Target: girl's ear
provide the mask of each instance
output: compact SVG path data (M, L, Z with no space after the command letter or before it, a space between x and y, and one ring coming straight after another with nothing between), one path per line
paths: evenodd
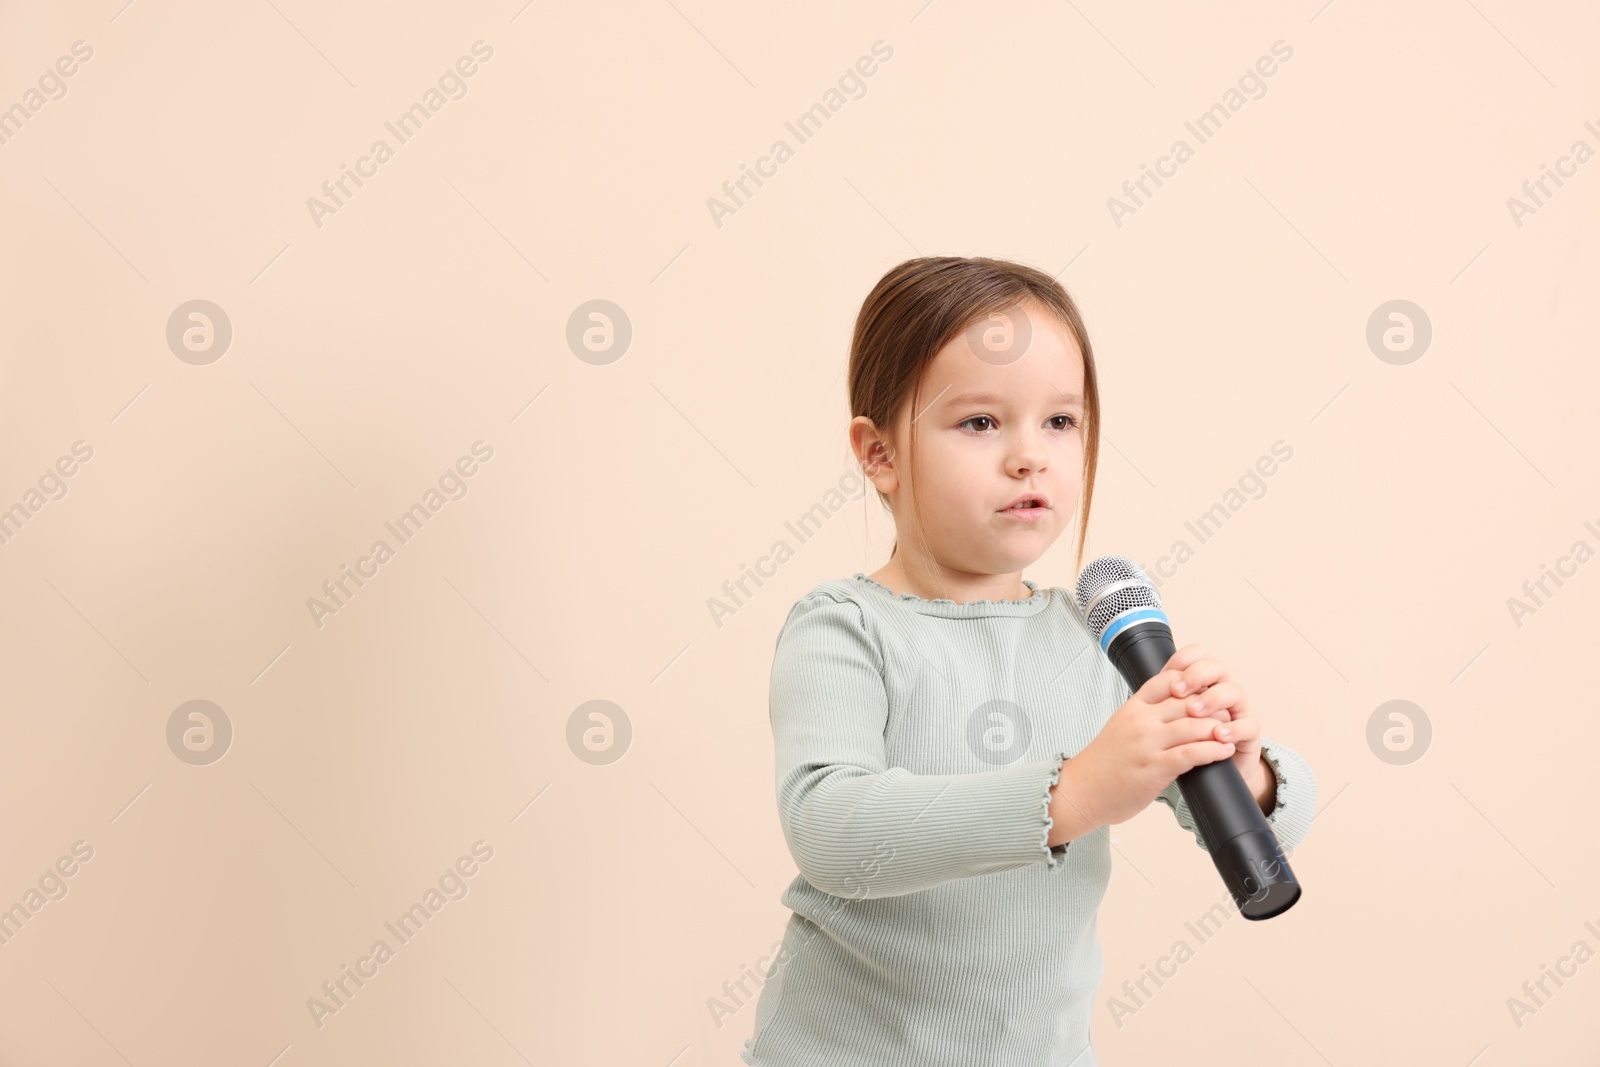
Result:
M864 475L880 492L889 493L898 488L897 472L893 466L895 451L893 446L881 440L874 440L868 448L866 457L862 464Z
M889 493L898 488L898 476L893 464L896 451L893 445L882 438L874 424L866 416L858 416L852 423L850 430L852 448L861 464L864 476L882 493Z

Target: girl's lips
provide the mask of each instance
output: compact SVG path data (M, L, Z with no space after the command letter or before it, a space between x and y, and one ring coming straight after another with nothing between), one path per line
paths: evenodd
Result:
M1021 507L1004 509L997 513L1025 522L1041 521L1051 510L1047 507Z

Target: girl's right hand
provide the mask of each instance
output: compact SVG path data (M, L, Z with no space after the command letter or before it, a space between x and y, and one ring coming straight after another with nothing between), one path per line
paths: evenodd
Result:
M1100 826L1125 822L1149 805L1177 776L1199 765L1232 757L1235 745L1214 739L1214 733L1222 724L1214 717L1194 717L1185 708L1193 693L1181 698L1172 696L1172 684L1183 672L1169 668L1151 678L1109 718L1100 732L1087 746L1064 762L1057 784L1052 790L1051 813L1053 821L1064 820L1077 838Z

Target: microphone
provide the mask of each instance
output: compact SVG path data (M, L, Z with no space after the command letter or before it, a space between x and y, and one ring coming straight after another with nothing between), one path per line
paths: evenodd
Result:
M1242 916L1255 921L1283 913L1299 899L1302 890L1288 865L1278 841L1231 758L1195 766L1175 779L1210 855ZM1101 648L1134 691L1161 672L1176 650L1171 628L1156 590L1139 566L1120 556L1105 556L1091 562L1080 574L1076 588L1077 606Z

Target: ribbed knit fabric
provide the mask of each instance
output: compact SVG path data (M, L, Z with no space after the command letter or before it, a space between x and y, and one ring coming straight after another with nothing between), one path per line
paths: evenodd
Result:
M1095 1067L1090 1014L1104 967L1095 919L1112 867L1107 826L1054 851L1047 847L1049 793L1063 761L1087 745L1132 692L1094 641L1067 590L1025 581L1030 598L966 603L897 593L861 573L821 583L793 606L778 636L769 697L780 823L799 871L780 899L792 911L778 955L764 973L753 1028L740 1057L752 1067ZM1316 785L1308 764L1288 746L1263 738L1263 749L1278 778L1276 807L1268 819L1287 855L1300 847L1315 811ZM1158 797L1205 848L1175 781Z

